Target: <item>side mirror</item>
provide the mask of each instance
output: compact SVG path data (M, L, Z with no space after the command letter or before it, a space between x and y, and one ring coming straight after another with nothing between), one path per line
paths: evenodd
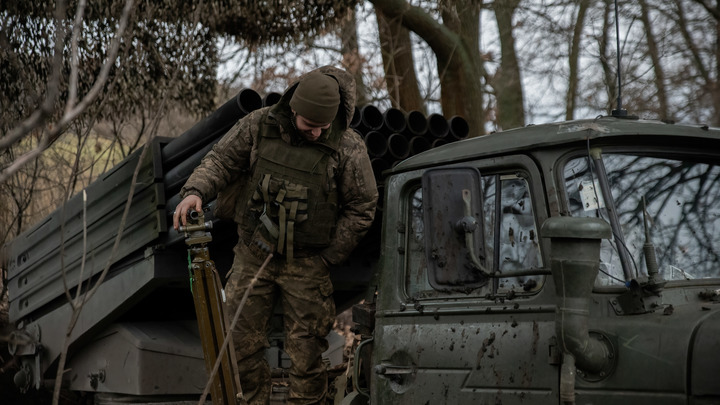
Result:
M474 168L444 168L427 170L422 178L424 217L425 250L428 266L429 283L436 289L461 288L476 288L487 284L488 278L483 267L485 260L483 197L482 193L480 172Z

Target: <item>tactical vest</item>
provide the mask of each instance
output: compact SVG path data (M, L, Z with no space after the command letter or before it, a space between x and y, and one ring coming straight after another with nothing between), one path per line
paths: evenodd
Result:
M336 150L343 132L331 128L327 142L307 142L297 146L290 145L282 139L279 125L265 117L261 124L257 148L257 160L251 174L251 178L242 194L243 200L247 202L241 226L248 243L257 243L259 237L273 251L286 255L288 260L292 260L295 249L314 248L322 248L328 246L335 230L338 207L338 195L336 187L330 187L332 180L328 173L328 160Z

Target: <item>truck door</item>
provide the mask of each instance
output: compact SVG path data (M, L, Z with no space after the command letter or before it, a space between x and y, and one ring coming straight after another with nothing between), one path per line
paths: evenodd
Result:
M424 171L404 173L388 179L388 202L385 207L386 225L383 259L378 294L373 355L372 403L383 404L528 404L557 403L558 367L555 356L554 291L546 291L545 274L550 273L543 265L543 245L536 231L546 214L539 172L530 160L522 156L493 159L492 164L477 163L472 166L450 166L432 170L440 176ZM477 228L467 242L468 212L475 218ZM486 275L512 272L522 275L508 279ZM467 210L462 190L471 196L471 210Z

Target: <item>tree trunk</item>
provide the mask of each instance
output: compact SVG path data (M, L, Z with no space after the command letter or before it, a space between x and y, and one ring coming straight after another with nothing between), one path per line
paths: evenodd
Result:
M412 45L410 37L410 31L401 24L402 16L389 17L384 14L382 10L376 7L376 14L387 89L393 107L406 111L418 110L425 113L425 106L419 90L417 78L414 68L414 59L412 53Z
M712 102L713 118L709 124L713 126L720 126L720 3L716 3L716 7L712 8L702 0L695 0L695 2L701 4L716 21L715 28L715 50L714 54L715 60L715 79L712 78L710 68L705 66L703 58L688 29L688 22L684 12L682 1L675 0L677 12L677 25L688 49L692 56L691 60L699 73L700 77L705 84L704 88L709 91Z
M600 62L603 70L604 80L604 86L607 90L608 97L606 111L610 111L616 98L618 93L617 80L617 76L612 73L618 69L613 69L611 60L613 59L612 53L609 53L612 48L608 33L614 30L610 21L610 15L613 4L613 0L605 0L605 8L603 18L603 28L602 33L598 39L599 45Z
M370 0L376 9L380 10L389 18L401 18L401 24L424 39L435 54L439 64L439 70L443 66L447 66L448 71L458 71L460 83L464 84L461 96L462 106L457 110L468 122L471 136L484 134L484 116L481 80L483 73L477 48L470 48L458 34L436 21L422 8L408 4L405 0ZM447 111L442 112L447 115Z
M498 122L498 126L502 129L521 127L525 126L523 98L523 89L517 56L516 52L512 18L520 0L508 0L500 2L496 1L492 5L497 20L501 50L501 64L495 76L493 86L496 90Z
M652 30L648 6L646 0L640 0L639 3L641 7L641 19L644 25L646 33L648 52L652 62L655 75L655 83L657 91L658 111L659 118L664 119L672 119L669 112L665 82L665 76L660 57L655 36Z
M363 80L362 72L363 64L363 60L359 53L359 47L357 35L357 20L354 8L347 16L340 27L342 62L343 67L355 78L356 86L356 104L361 106L369 103L368 91Z
M714 113L713 116L714 118L711 125L720 127L720 21L716 23L715 42L715 66L716 70L715 74L716 80L711 85L712 97ZM720 4L716 8L717 12L714 16L720 15Z
M576 102L577 98L579 77L578 73L579 65L580 45L583 31L586 12L589 6L589 0L581 0L579 3L570 52L569 57L569 71L568 88L566 100L566 120L570 120L574 119L574 113L576 109Z
M462 42L466 45L468 50L474 49L478 51L468 55L473 58L473 64L480 65L479 45L480 31L480 11L482 7L482 1L457 0L444 3L441 9L441 13L444 26L460 36ZM462 69L451 68L447 59L437 58L437 65L441 88L441 103L444 114L448 116L464 115L464 98L465 84L462 79L463 75Z

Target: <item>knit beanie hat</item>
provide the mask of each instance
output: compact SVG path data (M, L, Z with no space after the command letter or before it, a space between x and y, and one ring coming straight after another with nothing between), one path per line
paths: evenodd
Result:
M317 123L327 124L333 121L337 113L340 102L339 86L336 80L329 76L319 72L311 72L300 81L295 90L289 103L291 107L297 114Z

